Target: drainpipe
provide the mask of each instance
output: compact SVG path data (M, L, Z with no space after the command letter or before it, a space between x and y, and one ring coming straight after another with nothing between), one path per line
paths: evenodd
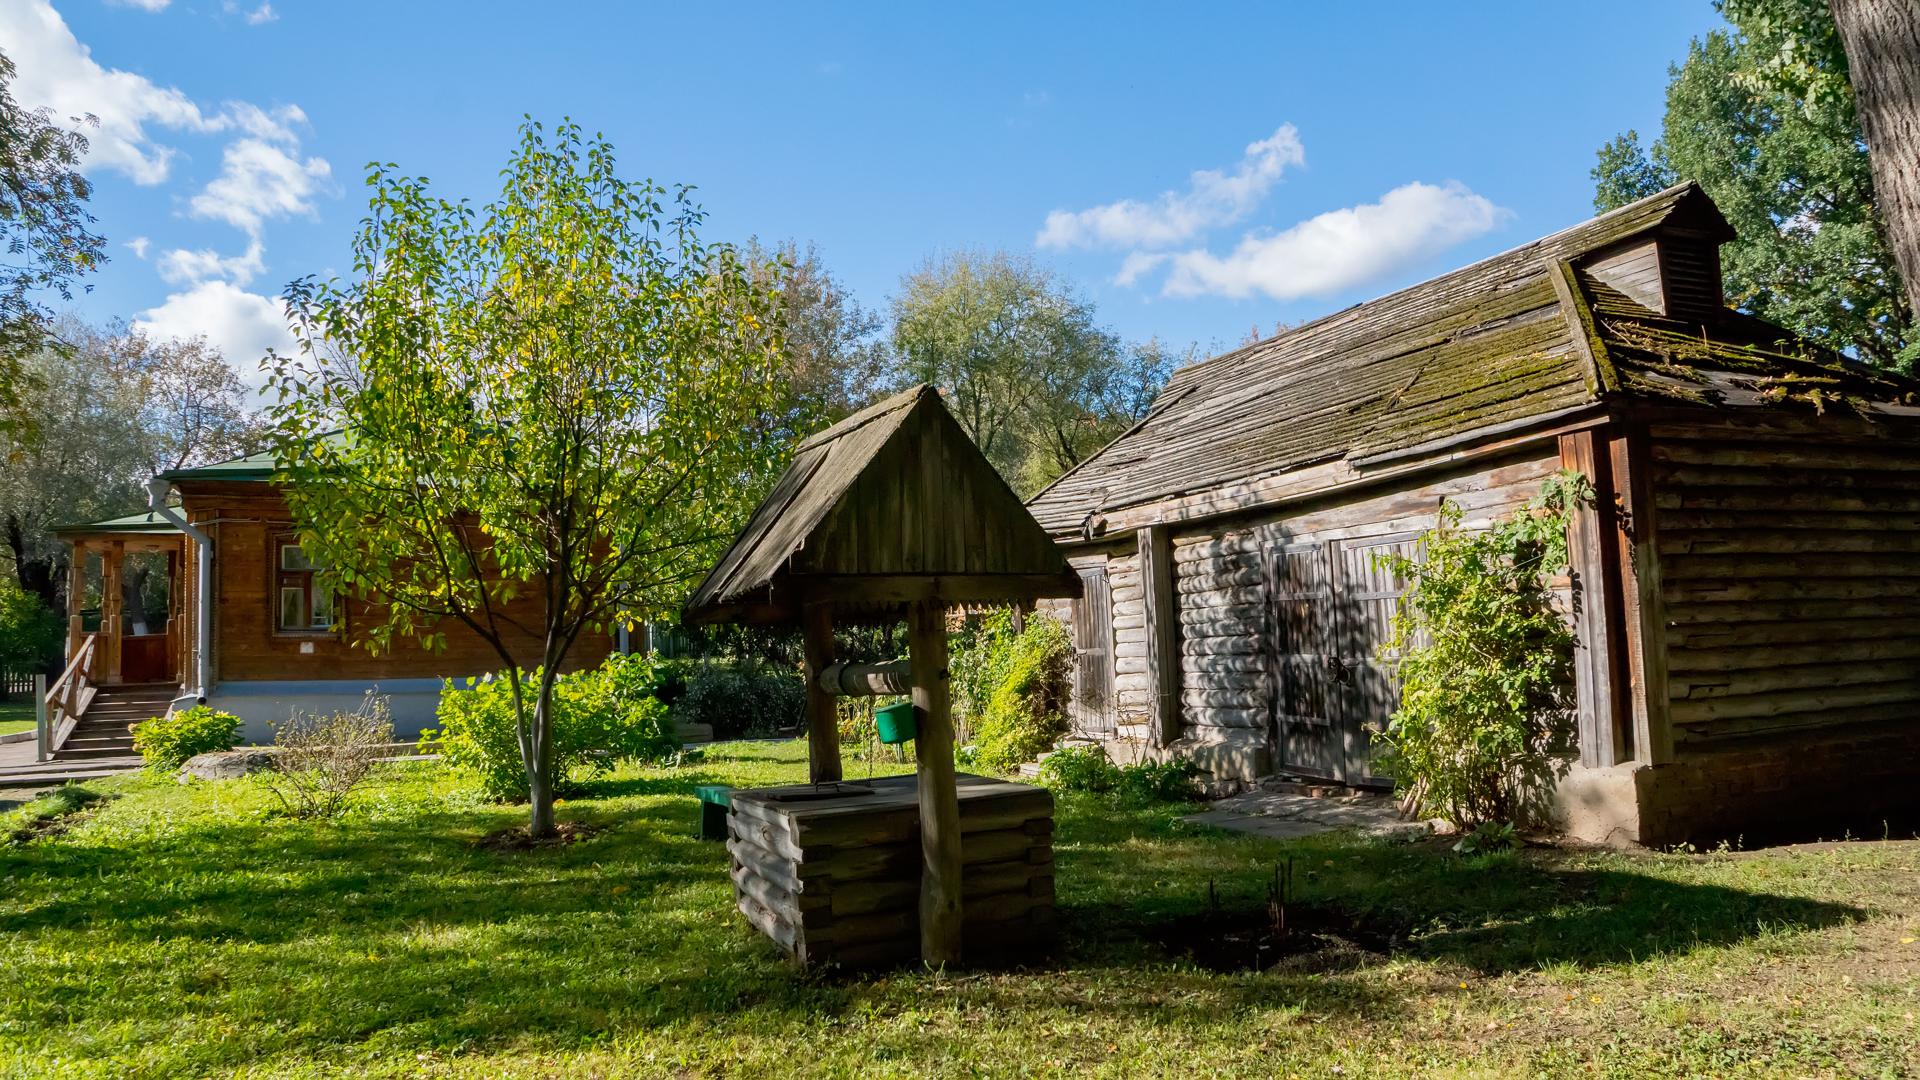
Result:
M166 481L156 477L148 482L149 509L174 525L195 541L197 558L197 614L195 622L196 638L196 687L194 695L198 702L204 704L210 687L210 651L213 591L210 586L212 573L213 543L211 536L185 519L179 512L166 504L166 497L171 485Z

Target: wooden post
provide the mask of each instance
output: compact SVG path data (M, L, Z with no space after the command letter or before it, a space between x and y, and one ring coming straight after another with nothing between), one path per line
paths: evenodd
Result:
M813 784L835 782L842 779L836 699L819 685L821 671L832 663L834 650L831 606L825 603L813 603L802 609L810 779Z
M1164 748L1179 737L1180 675L1175 633L1177 615L1170 533L1165 525L1150 525L1139 530L1137 536L1147 637L1146 648L1151 713L1149 729L1152 745Z
M88 548L84 543L74 542L70 555L67 589L68 638L65 658L69 663L77 654L83 634L82 610L83 606Z
M35 673L33 690L36 722L36 761L43 762L50 760L52 756L52 734L50 730L50 719L46 698L48 693L45 672Z
M948 680L949 659L943 607L937 601L916 603L909 613L910 659L914 680L913 698L917 729L916 748L919 813L922 848L922 877L919 901L921 957L924 963L935 967L959 962L962 954L962 853Z
M1664 764L1674 761L1668 697L1664 606L1661 587L1655 515L1649 474L1650 455L1643 429L1616 436L1610 443L1612 496L1618 509L1619 562L1621 570L1628 669L1632 693L1633 751L1636 759L1648 764Z
M1630 709L1626 696L1616 693L1615 660L1624 646L1618 640L1620 579L1611 488L1611 456L1598 448L1593 430L1584 430L1558 436L1562 467L1582 472L1595 486L1595 504L1574 509L1569 528L1569 558L1573 584L1578 747L1582 766L1593 768L1612 766L1626 760L1630 729L1622 705Z
M116 540L107 546L103 560L100 644L106 648L106 662L102 667L102 682L119 683L121 674L122 609L124 601L121 594L124 557L124 541Z

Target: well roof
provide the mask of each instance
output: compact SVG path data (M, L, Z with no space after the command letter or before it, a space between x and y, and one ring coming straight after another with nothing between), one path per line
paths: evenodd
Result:
M786 621L797 617L801 601L845 598L844 606L890 607L875 596L904 595L912 585L950 605L1078 594L1078 579L1054 544L946 409L934 387L921 385L861 410L800 444L793 459L734 542L690 598L685 614L690 621Z

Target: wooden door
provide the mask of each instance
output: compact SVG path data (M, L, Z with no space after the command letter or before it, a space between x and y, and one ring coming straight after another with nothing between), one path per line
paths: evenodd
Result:
M1097 735L1112 734L1115 729L1113 642L1111 590L1105 566L1079 569L1084 595L1073 603L1072 616L1075 657L1074 693L1071 709L1076 727L1081 733Z
M1417 547L1415 534L1346 541L1336 545L1336 581L1340 615L1336 654L1342 682L1340 711L1345 749L1345 781L1353 785L1391 785L1391 779L1375 773L1372 728L1383 729L1399 703L1400 686L1395 658L1380 653L1392 635L1392 621L1406 583L1387 568L1376 565L1377 558L1388 553L1412 557Z
M1275 742L1280 770L1331 779L1344 779L1347 743L1339 729L1339 704L1333 646L1338 624L1329 554L1325 544L1278 549L1269 555L1267 575L1271 616L1270 666L1273 676Z

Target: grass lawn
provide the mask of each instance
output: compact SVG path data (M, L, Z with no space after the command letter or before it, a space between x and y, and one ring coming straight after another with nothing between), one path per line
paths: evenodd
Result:
M36 715L34 705L30 698L0 698L0 735L33 730L36 722Z
M689 768L622 770L559 809L604 830L566 848L503 852L474 842L519 820L517 809L484 804L436 763L389 766L345 820L317 825L270 816L271 798L252 780L190 786L138 776L91 785L106 799L31 803L0 818L0 1075L380 1074L385 1075L1433 1075L1905 1075L1920 1068L1920 842L1857 842L1740 853L1645 855L1548 850L1466 859L1444 849L1316 838L1282 844L1180 825L1181 806L1129 810L1092 798L1062 799L1056 842L1063 948L1022 971L845 975L795 973L732 912L723 846L694 840L696 783L760 783L801 777L803 747L793 744L723 744ZM1210 882L1224 912L1259 916L1275 866L1293 860L1301 919L1342 926L1357 945L1294 958L1266 971L1219 972L1196 963L1178 931L1207 914Z

